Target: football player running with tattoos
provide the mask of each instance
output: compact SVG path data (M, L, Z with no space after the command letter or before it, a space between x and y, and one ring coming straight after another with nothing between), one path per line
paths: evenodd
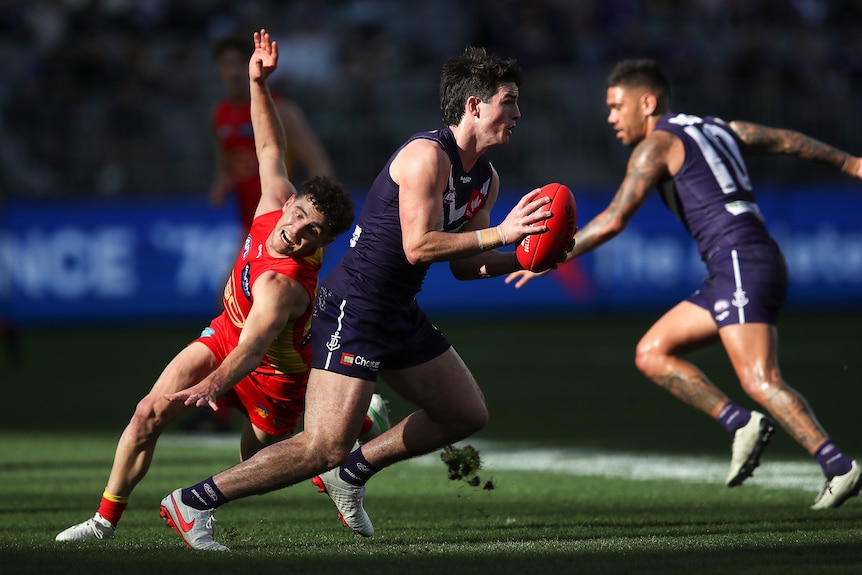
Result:
M608 121L624 145L633 147L625 178L609 206L575 234L576 243L566 259L572 259L597 247L620 233L654 188L694 238L709 274L701 289L668 311L648 330L637 346L635 362L640 371L680 400L716 419L733 436L731 465L725 482L735 487L752 475L777 423L820 464L826 479L812 509L836 508L860 490L860 468L826 433L803 396L782 379L777 358L777 320L785 299L788 275L785 261L778 245L769 235L757 206L742 153L787 154L833 166L852 177L862 178L860 159L795 131L671 112L669 81L656 63L650 60L626 60L618 63L607 80ZM745 392L767 412L750 411L733 401L681 355L720 340ZM510 274L506 281L519 287L536 275L523 271Z

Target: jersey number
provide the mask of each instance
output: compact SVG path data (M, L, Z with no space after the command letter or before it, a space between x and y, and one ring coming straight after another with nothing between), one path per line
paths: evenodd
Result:
M696 143L700 149L710 169L724 194L730 194L738 191L737 184L745 191L751 191L751 185L745 164L738 146L732 135L722 128L713 124L702 124L685 126L684 130ZM730 169L735 174L731 177Z

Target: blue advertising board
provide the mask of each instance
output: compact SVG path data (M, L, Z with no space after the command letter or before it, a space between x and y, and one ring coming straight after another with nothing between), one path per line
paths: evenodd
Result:
M213 209L202 198L64 202L14 202L3 206L0 216L0 316L21 323L74 323L116 320L206 320L215 313L218 297L242 239L233 208ZM629 310L671 306L699 287L705 273L694 243L656 197L650 198L622 234L597 250L517 290L499 278L462 282L453 279L446 264L433 265L419 299L432 317L442 315L504 314L514 316L542 311L567 312ZM759 204L788 261L791 283L787 309L850 307L862 308L862 193L827 189L759 190ZM580 226L607 206L612 190L577 195ZM347 248L348 233L327 248L324 274ZM516 194L502 194L491 219L499 222L517 201ZM362 195L356 194L357 205L362 205Z

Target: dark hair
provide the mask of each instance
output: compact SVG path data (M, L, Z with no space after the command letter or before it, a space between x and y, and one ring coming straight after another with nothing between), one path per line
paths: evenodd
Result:
M329 226L329 236L335 237L348 230L353 225L355 205L346 188L334 178L326 176L314 176L305 181L297 193L297 198L305 197L325 218Z
M246 56L250 57L254 50L254 46L249 36L234 33L229 35L221 37L214 43L212 53L213 59L218 60L225 52L232 51L237 51Z
M492 98L503 83L512 82L519 86L523 83L521 71L515 59L503 59L486 53L484 48L468 46L463 54L448 59L443 65L440 83L440 106L444 122L449 126L454 126L460 123L463 116L467 98L472 95L486 102Z
M618 86L623 87L641 87L645 88L654 94L657 100L657 113L664 113L670 109L671 95L671 88L669 80L656 62L650 59L627 59L617 63L607 78L607 88Z

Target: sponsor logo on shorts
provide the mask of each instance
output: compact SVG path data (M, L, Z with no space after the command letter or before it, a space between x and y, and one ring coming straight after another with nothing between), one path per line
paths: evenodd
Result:
M246 239L244 245L242 253L241 259L245 260L251 248L252 238L250 234L249 234Z
M214 329L210 327L207 327L202 330L200 338L201 337L212 337L216 333Z
M726 310L721 313L715 316L715 320L716 322L720 322L727 318L729 316L730 312L729 310Z
M359 355L343 352L341 356L340 364L344 365L364 367L372 371L377 371L380 367L380 362L375 360L371 360Z
M725 299L720 299L715 302L714 307L714 312L718 314L719 313L729 309L730 305L729 301Z
M251 301L250 284L250 269L251 265L249 261L245 266L242 271L241 276L241 286L243 293L249 301Z
M264 419L268 419L270 417L270 413L267 409L262 406L256 404L254 410L256 414L260 417Z

